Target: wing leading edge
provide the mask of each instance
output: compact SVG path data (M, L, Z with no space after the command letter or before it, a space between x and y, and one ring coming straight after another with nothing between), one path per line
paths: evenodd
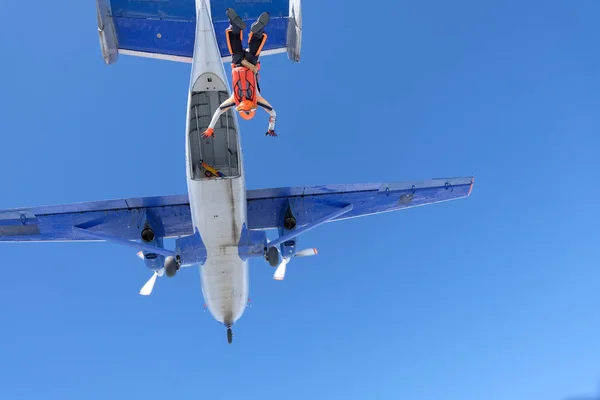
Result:
M332 220L337 221L468 197L473 187L473 177L409 182L341 185L307 186L254 190L247 191L248 230L264 230L277 228L281 222L288 205L292 207L298 227L315 222L342 207L352 205L352 211ZM90 238L77 232L76 226L93 225L95 232L128 240L137 240L145 216L150 216L156 221L160 221L165 237L181 237L193 234L188 197L184 195L177 195L90 202L63 205L26 208L0 211L0 241L10 242L37 241L84 241Z

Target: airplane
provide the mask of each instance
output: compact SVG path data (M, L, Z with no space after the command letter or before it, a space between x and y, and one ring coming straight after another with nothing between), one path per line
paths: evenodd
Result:
M365 184L305 186L252 190L246 189L238 121L231 110L221 116L213 138L204 140L201 136L217 107L230 93L223 63L229 58L223 30L227 27L224 10L235 0L172 0L168 2L113 0L97 0L98 28L103 58L107 64L114 64L120 54L163 59L191 63L191 77L188 95L186 130L186 158L187 194L76 203L72 204L0 210L0 242L107 242L127 246L137 250L152 276L139 292L143 295L150 295L159 276L174 277L181 268L197 266L200 271L202 292L207 307L213 317L227 328L227 343L232 343L232 326L240 319L248 303L249 283L249 259L262 259L275 268L274 280L284 279L287 266L293 258L317 255L316 249L297 250L299 236L327 223L468 197L473 189L474 177L402 182L389 182ZM301 0L236 1L236 10L249 24L263 11L270 12L269 39L261 56L286 52L293 63L300 60L301 34ZM166 249L163 244L165 238L175 238L175 249ZM269 230L278 230L277 239L267 240Z

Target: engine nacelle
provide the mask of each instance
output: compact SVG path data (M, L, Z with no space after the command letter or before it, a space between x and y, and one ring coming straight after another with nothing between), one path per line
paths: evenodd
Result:
M142 241L146 243L151 243L154 241L155 237L156 236L154 231L151 227L147 226L142 229L141 236Z
M291 204L288 204L288 207L286 212L284 216L283 227L285 230L289 231L295 229L296 225L297 222L292 210Z
M165 261L165 257L166 256L150 252L146 252L142 251L141 253L145 263L148 268L154 271L157 271L163 268ZM162 239L160 244L161 245L157 247L162 247Z
M280 237L288 233L296 228L297 222L291 203L288 200L287 204L287 208L284 214L283 220L281 223L281 227L278 229ZM293 238L282 243L279 247L280 252L282 257L287 258L291 257L295 254L298 238Z
M297 243L297 239L293 239L285 242L280 245L280 251L282 256L288 258L292 257L296 252Z
M163 248L163 238L164 236L163 227L159 219L155 218L150 212L145 211L139 225L140 231L140 238L142 242L156 247ZM142 257L147 267L154 271L158 271L164 267L165 260L165 256L153 252L141 251Z

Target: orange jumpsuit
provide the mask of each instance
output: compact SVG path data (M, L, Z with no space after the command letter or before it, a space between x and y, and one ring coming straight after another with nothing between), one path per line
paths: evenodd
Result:
M269 102L261 96L256 83L256 77L253 72L244 67L235 67L232 72L233 80L232 84L233 90L232 96L223 102L215 112L208 128L213 129L218 121L219 117L234 106L238 106L243 100L249 100L253 102L258 106L264 109L269 115L268 133L275 132L276 112Z
M258 58L267 38L265 33L256 34L250 33L249 40L249 50L244 50L242 46L242 31L235 27L226 29L226 34L229 50L232 57L232 96L222 103L214 114L207 130L203 136L212 136L216 124L220 116L225 112L235 106L239 106L242 101L249 100L266 111L270 115L267 135L276 136L275 131L276 112L268 101L260 95L259 77L250 70L240 64L245 59L255 65L260 71L260 64Z

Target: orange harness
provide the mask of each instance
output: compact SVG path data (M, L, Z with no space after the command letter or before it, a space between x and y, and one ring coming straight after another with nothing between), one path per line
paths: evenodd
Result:
M234 99L237 107L243 100L249 100L256 104L256 77L254 73L245 67L234 67L232 70L232 84Z

